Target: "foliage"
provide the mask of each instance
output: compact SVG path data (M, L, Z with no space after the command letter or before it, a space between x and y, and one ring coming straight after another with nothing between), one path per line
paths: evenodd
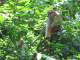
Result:
M76 0L77 1L73 0L7 0L7 1L5 0L3 4L3 1L0 5L0 60L19 60L20 51L19 53L20 48L18 48L18 42L23 35L24 42L23 53L24 55L25 53L25 60L30 60L32 55L34 55L32 54L38 50L38 49L42 51L39 52L46 54L46 55L55 56L57 57L57 55L59 59L61 58L65 58L66 60L66 57L69 57L74 55L76 58L80 59L80 43L79 45L80 41L80 10L79 12L80 8L80 1ZM45 31L44 33L45 28L44 27L46 23L47 17L47 13L48 11L54 9L52 8L56 8L55 7L62 12L63 21L62 26L63 31L58 35L60 36L55 38L57 39L53 39L53 42L49 42L44 39L44 35ZM51 47L51 51L49 51L50 49ZM46 52L45 50L46 48ZM54 49L54 53L53 51Z

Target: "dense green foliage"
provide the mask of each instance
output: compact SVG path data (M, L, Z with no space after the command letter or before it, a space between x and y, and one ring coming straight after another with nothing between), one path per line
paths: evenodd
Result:
M24 41L24 48L23 46L22 51L21 55L22 54L26 55L23 57L26 57L25 60L30 60L30 59L32 56L34 52L35 52L39 49L40 52L47 55L51 56L55 56L55 57L60 59L61 57L66 59L66 57L72 58L70 57L74 55L74 57L80 59L80 1L76 0L68 0L70 1L64 0L7 0L9 1L4 0L4 1L0 3L0 60L21 60L18 58L22 56L20 56L20 50L22 49L18 47L18 43L21 37L23 37ZM47 14L48 11L54 9L52 8L56 8L55 7L62 12L62 19L63 17L62 27L63 31L60 33L59 37L54 37L57 39L53 39L53 42L48 42L44 39L45 27L44 29L47 19L48 19ZM49 51L47 50L51 49L51 51ZM45 48L47 51L44 51ZM42 48L43 46L44 48Z

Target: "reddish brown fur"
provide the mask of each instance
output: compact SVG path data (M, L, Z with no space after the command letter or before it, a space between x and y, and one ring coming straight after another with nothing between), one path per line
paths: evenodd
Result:
M49 11L48 14L48 19L49 17L47 25L46 29L47 28L46 32L46 36L47 38L51 38L52 35L57 32L61 30L60 24L58 23L60 20L61 22L59 15L60 17L60 13L57 11ZM59 19L56 20L55 17L59 18ZM56 21L57 21L57 22L56 22Z

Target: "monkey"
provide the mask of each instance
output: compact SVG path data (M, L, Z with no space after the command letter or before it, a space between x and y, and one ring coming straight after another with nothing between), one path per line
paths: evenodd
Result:
M61 16L60 12L56 10L52 10L48 12L48 18L46 26L46 27L45 31L46 29L45 34L45 38L51 39L51 38L54 34L55 33L61 30L62 17Z

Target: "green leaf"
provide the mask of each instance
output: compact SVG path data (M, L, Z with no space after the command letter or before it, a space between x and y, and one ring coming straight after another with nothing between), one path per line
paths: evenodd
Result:
M0 16L0 23L3 23L4 19L4 18L1 14Z

